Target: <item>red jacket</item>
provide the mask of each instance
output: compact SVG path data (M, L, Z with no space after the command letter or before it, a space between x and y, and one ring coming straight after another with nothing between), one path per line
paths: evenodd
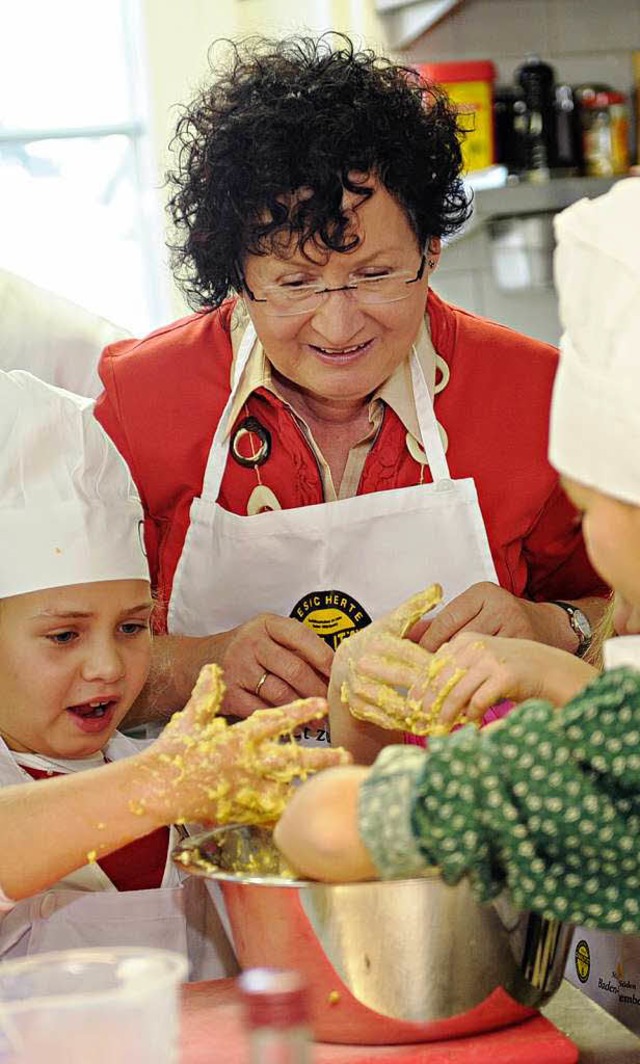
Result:
M569 504L546 457L550 395L557 359L556 349L447 304L430 291L428 308L433 345L451 369L449 385L435 398L435 413L450 439L447 455L452 478L474 477L500 585L517 595L540 601L602 593L606 590L587 560L576 513ZM169 601L173 577L188 527L191 500L200 494L213 433L228 397L232 350L228 328L234 301L227 301L221 308L185 318L140 340L122 340L105 349L99 369L104 388L95 413L129 464L146 512L146 539L152 578L161 602ZM254 415L269 430L273 443L270 456L260 468L261 483L273 489L283 509L324 501L317 461L285 405L269 391L260 388L250 396L241 416ZM420 468L405 446L406 430L392 409L386 407L382 427L366 460L358 494L420 483ZM256 471L228 458L218 503L233 513L246 514L248 498L257 484Z

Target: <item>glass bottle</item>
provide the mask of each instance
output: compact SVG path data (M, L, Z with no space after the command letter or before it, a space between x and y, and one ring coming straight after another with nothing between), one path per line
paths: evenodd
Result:
M306 986L301 976L295 971L266 968L252 968L242 973L238 980L249 1047L249 1064L311 1064L311 1043Z

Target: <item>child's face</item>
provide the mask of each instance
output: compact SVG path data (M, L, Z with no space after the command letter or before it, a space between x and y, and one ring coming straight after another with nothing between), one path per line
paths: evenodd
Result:
M616 609L614 624L618 634L640 634L640 507L616 499L564 477L563 485L570 499L583 515L583 533L589 556L595 568L616 593Z
M63 587L6 598L0 604L0 734L11 749L68 759L87 757L103 748L133 703L148 676L151 649L150 622L152 603L148 581L140 580L119 580Z

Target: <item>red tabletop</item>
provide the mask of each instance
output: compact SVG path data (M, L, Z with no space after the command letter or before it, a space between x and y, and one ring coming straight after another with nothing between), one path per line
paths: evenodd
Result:
M345 1046L315 1043L313 1055L313 1064L429 1064L564 1064L575 1064L578 1060L578 1048L544 1017L537 1015L522 1023L500 1030L468 1038L399 1046ZM183 987L181 1045L180 1064L245 1064L248 1058L248 1048L241 1021L240 1007L234 979L188 984Z

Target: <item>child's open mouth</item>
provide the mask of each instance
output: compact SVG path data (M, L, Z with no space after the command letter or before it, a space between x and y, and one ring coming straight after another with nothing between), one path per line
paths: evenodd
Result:
M74 717L81 730L87 732L99 731L106 727L111 721L117 702L116 700L97 700L77 705L68 707L67 711Z

